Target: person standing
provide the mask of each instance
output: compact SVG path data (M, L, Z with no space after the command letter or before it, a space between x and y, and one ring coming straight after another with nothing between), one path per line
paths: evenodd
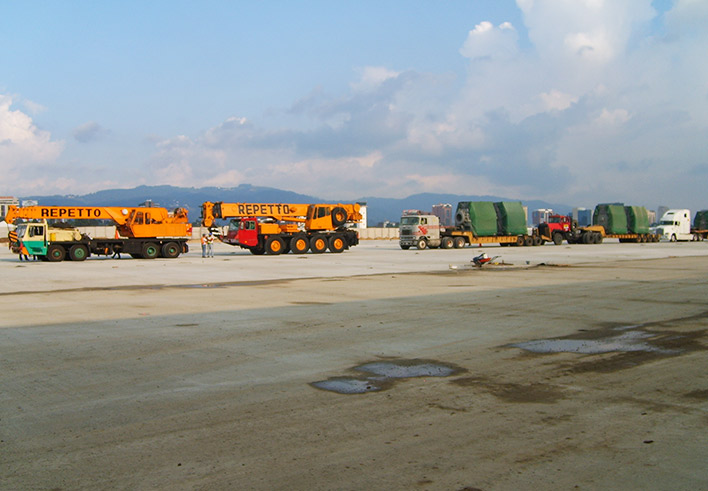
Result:
M207 253L208 257L214 257L213 249L214 237L212 233L210 232L207 238Z
M207 245L208 241L207 236L206 234L202 234L201 240L202 254L202 258L205 258L207 253Z

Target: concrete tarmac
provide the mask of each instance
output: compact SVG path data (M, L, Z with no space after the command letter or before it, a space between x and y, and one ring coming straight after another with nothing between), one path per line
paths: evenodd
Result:
M708 243L619 244L401 251L395 242L366 241L343 254L257 256L219 244L214 258L202 259L198 250L174 260L89 259L81 263L20 262L6 250L0 251L0 361L0 408L1 488L6 489L554 489L698 489L708 487L708 341ZM481 251L500 256L496 265L472 269L469 260Z

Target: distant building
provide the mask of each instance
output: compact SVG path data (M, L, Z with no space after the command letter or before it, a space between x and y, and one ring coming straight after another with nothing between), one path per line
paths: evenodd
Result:
M0 196L0 217L5 217L7 213L9 206L19 206L19 202L18 198L4 196Z
M441 225L449 226L453 225L452 216L452 204L437 204L432 206L432 214L438 217Z
M653 224L657 223L657 219L656 212L651 210L647 210L648 220L650 224Z
M360 207L359 211L362 216L362 218L360 222L356 224L355 224L354 228L358 228L363 229L368 228L367 207L367 202L357 202L357 203Z
M549 216L553 214L553 209L537 209L532 212L532 225L538 225L541 223L548 222Z
M588 226L592 225L593 210L584 208L574 208L572 212L572 218L576 221L579 226Z
M658 207L656 213L656 217L657 221L661 219L665 213L669 210L669 207L661 205L661 206Z

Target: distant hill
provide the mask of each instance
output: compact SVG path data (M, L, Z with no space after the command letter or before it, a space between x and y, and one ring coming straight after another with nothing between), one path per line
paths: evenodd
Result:
M191 220L198 220L201 204L206 201L243 202L272 202L305 203L333 202L316 197L273 188L243 184L232 188L207 187L201 188L189 188L170 186L141 186L130 189L119 189L105 190L83 195L22 196L21 200L35 200L41 205L68 206L136 206L150 200L156 206L162 206L169 209L183 207L189 209ZM368 222L370 226L386 221L398 222L402 210L415 209L430 211L433 205L441 203L451 203L454 209L458 201L515 201L509 198L489 196L422 193L399 199L393 198L365 197L354 200L340 200L344 202L354 201L367 203ZM562 204L553 204L538 200L522 201L531 210L542 208L552 208L556 213L569 214L572 208Z

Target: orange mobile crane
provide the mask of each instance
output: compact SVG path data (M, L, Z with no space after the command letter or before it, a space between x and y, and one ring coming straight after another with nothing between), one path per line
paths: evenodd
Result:
M242 247L257 255L265 254L276 255L291 251L296 254L304 254L309 250L316 254L325 252L328 248L331 252L339 253L358 243L358 235L356 231L346 227L346 224L360 221L362 217L359 204L295 204L273 203L241 203L205 202L202 206L202 226L213 227L215 219L231 219L226 237L220 237L223 242Z
M17 230L18 247L24 246L29 254L51 261L61 261L67 258L74 261L82 261L93 254L98 255L105 255L117 253L126 253L135 258L153 259L157 257L174 258L188 251L187 241L191 238L192 227L188 220L188 215L186 209L178 208L171 213L166 208L152 207L139 207L135 208L111 207L33 206L20 208L11 206L6 215L6 221L11 224L20 219L36 221L19 224ZM117 233L115 238L92 238L76 229L61 222L74 219L87 220L109 220L115 224Z

